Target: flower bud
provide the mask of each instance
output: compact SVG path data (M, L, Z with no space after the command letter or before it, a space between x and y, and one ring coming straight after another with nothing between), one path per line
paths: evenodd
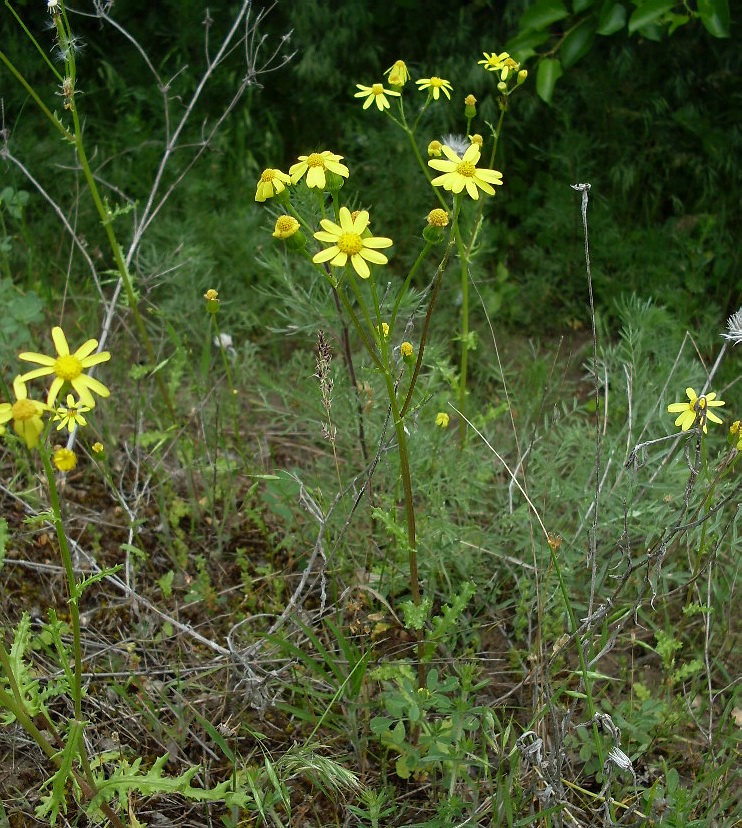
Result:
M341 176L328 169L325 170L326 185L325 189L331 193L337 193L342 188L345 183L345 179Z
M525 69L523 69L518 72L517 80L517 84L520 85L525 82L528 76L528 71Z
M500 81L497 85L497 89L502 92L506 92L507 90L507 85L504 81Z
M206 308L209 313L216 314L219 309L220 300L218 298L218 292L214 289L208 289L204 295L204 299L206 300Z
M440 208L435 208L428 213L427 220L427 225L423 231L423 236L425 240L431 243L440 243L445 237L444 228L448 225L450 220L447 212Z
M465 117L470 120L476 116L476 105L477 101L474 95L470 94L464 99L465 107Z
M398 60L383 74L388 75L388 83L397 91L401 89L410 78L409 72L405 63L403 60Z
M427 151L429 157L440 157L442 154L442 146L441 142L437 140L434 140L429 143Z
M415 358L414 349L411 343L407 341L403 341L400 346L400 352L402 357L405 364L410 365L414 364Z

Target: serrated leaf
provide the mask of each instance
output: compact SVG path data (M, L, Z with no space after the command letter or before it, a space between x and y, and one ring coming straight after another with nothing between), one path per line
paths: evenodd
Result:
M591 50L593 44L596 27L596 22L593 16L584 20L567 35L562 44L559 54L562 65L565 69L569 68L575 64Z
M675 6L675 0L645 0L631 15L628 24L628 30L630 34L653 24L657 22Z
M537 93L542 100L547 104L551 104L555 85L558 79L562 76L563 72L561 64L558 59L547 59L541 61L538 67L536 85Z
M568 9L562 0L539 0L536 4L525 11L521 16L519 23L519 29L521 32L529 30L534 30L539 31L564 18L569 15Z
M698 0L698 11L704 26L711 35L717 38L726 38L730 37L730 14L728 0Z

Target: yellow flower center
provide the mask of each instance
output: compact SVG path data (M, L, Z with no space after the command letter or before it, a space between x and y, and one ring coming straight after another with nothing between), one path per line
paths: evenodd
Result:
M461 162L457 167L457 172L461 175L467 177L474 177L476 172L476 168L474 164L470 162Z
M11 411L13 419L17 421L25 421L31 419L38 414L36 407L30 400L22 399L13 404Z
M261 174L260 183L267 183L271 182L275 177L275 172L271 169L267 169Z
M293 217L284 215L279 217L276 222L276 231L282 233L287 233L294 230L296 225L296 221Z
M372 93L376 96L382 95L384 92L383 85L379 83L377 83L372 86Z
M429 78L431 87L442 87L444 83L443 79L436 76Z
M431 210L427 218L428 224L435 227L444 227L448 225L449 221L449 217L446 211L440 208L436 208Z
M312 168L315 167L325 167L324 160L321 154L317 153L311 153L307 158L306 162L308 167Z
M81 375L83 371L83 365L77 358L72 355L67 355L58 357L54 364L54 372L58 378L70 381Z
M361 236L355 233L347 232L341 235L337 241L337 245L340 251L350 256L358 254L363 249L363 242Z

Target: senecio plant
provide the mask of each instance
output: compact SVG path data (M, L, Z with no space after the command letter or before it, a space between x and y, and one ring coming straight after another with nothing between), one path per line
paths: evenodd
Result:
M257 185L256 202L277 201L282 211L276 218L273 235L297 255L305 257L325 279L348 323L354 328L367 355L384 380L397 445L406 519L411 602L407 607L407 624L421 634L428 607L419 592L413 481L410 472L407 420L416 409L414 392L424 364L424 352L431 316L442 278L455 249L460 265L462 304L460 340L461 354L458 382L459 435L462 446L466 438L466 395L468 351L473 347L469 326L469 283L472 254L483 219L483 195L490 198L503 183L502 173L492 168L510 95L525 82L528 73L505 52L488 54L478 63L495 75L500 115L497 127L489 125L489 163L481 163L486 140L472 129L477 103L473 95L464 97L465 137L449 136L441 140L424 132L424 117L429 108L451 100L453 88L449 80L436 76L421 78L409 87L410 74L404 61L398 60L385 73L388 83L357 84L356 98L363 100L363 109L374 108L404 132L431 194L432 205L422 232L423 246L413 265L395 291L381 290L376 271L389 263L387 252L395 244L392 238L374 231L368 209L351 210L342 197L342 189L352 172L342 156L326 149L300 156L287 172L273 168L264 170ZM399 320L401 303L416 273L444 242L430 291L427 311L416 343L411 336L412 322ZM448 428L449 413L439 412L434 416L437 427ZM466 199L478 203L472 217L461 208ZM405 103L410 89L413 101ZM422 157L427 147L427 163ZM424 683L422 666L419 678Z

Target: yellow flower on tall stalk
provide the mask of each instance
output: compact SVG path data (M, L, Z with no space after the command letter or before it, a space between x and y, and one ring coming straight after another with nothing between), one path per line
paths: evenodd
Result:
M448 160L438 159L432 159L427 162L430 167L445 173L433 179L431 183L435 186L440 186L449 191L459 193L465 188L470 197L475 200L479 198L478 187L487 194L494 195L495 191L491 185L502 185L502 175L499 171L486 169L478 169L476 165L482 153L478 144L472 144L461 158L449 147L445 145L441 148Z
M355 84L360 91L354 94L354 98L366 98L363 105L364 110L370 107L372 103L375 103L380 112L391 107L386 95L396 96L400 96L400 92L391 90L384 89L383 84L377 83L370 87L359 84Z
M410 78L408 68L403 60L397 60L392 66L384 72L384 75L388 75L388 83L393 86L403 87Z
M40 436L44 428L42 417L47 408L43 403L28 399L26 386L21 377L17 376L13 383L13 388L16 399L16 403L0 403L0 427L12 419L14 429L29 449L35 448L38 444Z
M484 60L477 61L479 65L483 65L486 70L500 73L500 81L504 83L511 71L518 71L520 64L513 59L506 51L500 54L494 53L489 54L484 52Z
M689 401L670 404L667 409L669 413L680 413L675 421L675 425L680 427L683 431L687 431L696 424L702 427L704 433L707 433L707 420L721 425L723 421L715 414L709 408L724 406L726 402L716 399L716 393L712 392L698 396L692 387L687 387L686 392Z
M255 201L259 202L263 202L286 189L286 185L291 183L291 177L280 170L270 168L263 171L259 180L255 197Z
M53 357L33 352L24 352L19 355L20 359L44 366L26 373L19 378L23 383L42 376L55 375L47 395L47 405L52 406L65 383L69 383L78 396L81 402L91 408L96 405L91 391L102 397L109 397L110 390L98 380L85 374L85 370L109 360L111 355L108 351L93 353L98 345L97 339L89 339L72 354L61 327L53 327L52 338L57 351L57 356Z
M349 176L349 170L346 165L339 163L343 157L327 151L299 156L298 162L291 167L289 171L292 183L296 184L306 173L306 182L308 187L312 188L325 189L326 185L326 170L346 178Z
M384 254L379 253L377 249L390 247L394 242L387 237L362 236L369 224L369 213L362 209L354 219L347 207L341 207L339 211L339 225L327 219L321 220L322 231L315 232L314 236L317 240L332 245L318 253L312 258L315 263L329 262L331 266L344 267L349 260L357 274L364 279L370 278L370 271L367 262L382 265L389 261Z
M441 90L450 101L451 95L452 87L449 81L436 76L431 76L433 77L420 79L415 82L421 91L429 89L434 100L439 100Z
M85 405L80 402L76 403L73 395L68 394L66 400L66 406L58 406L53 417L54 422L59 421L57 428L58 432L66 427L70 433L76 425L82 426L86 426L87 422L83 415L91 410L89 406Z

